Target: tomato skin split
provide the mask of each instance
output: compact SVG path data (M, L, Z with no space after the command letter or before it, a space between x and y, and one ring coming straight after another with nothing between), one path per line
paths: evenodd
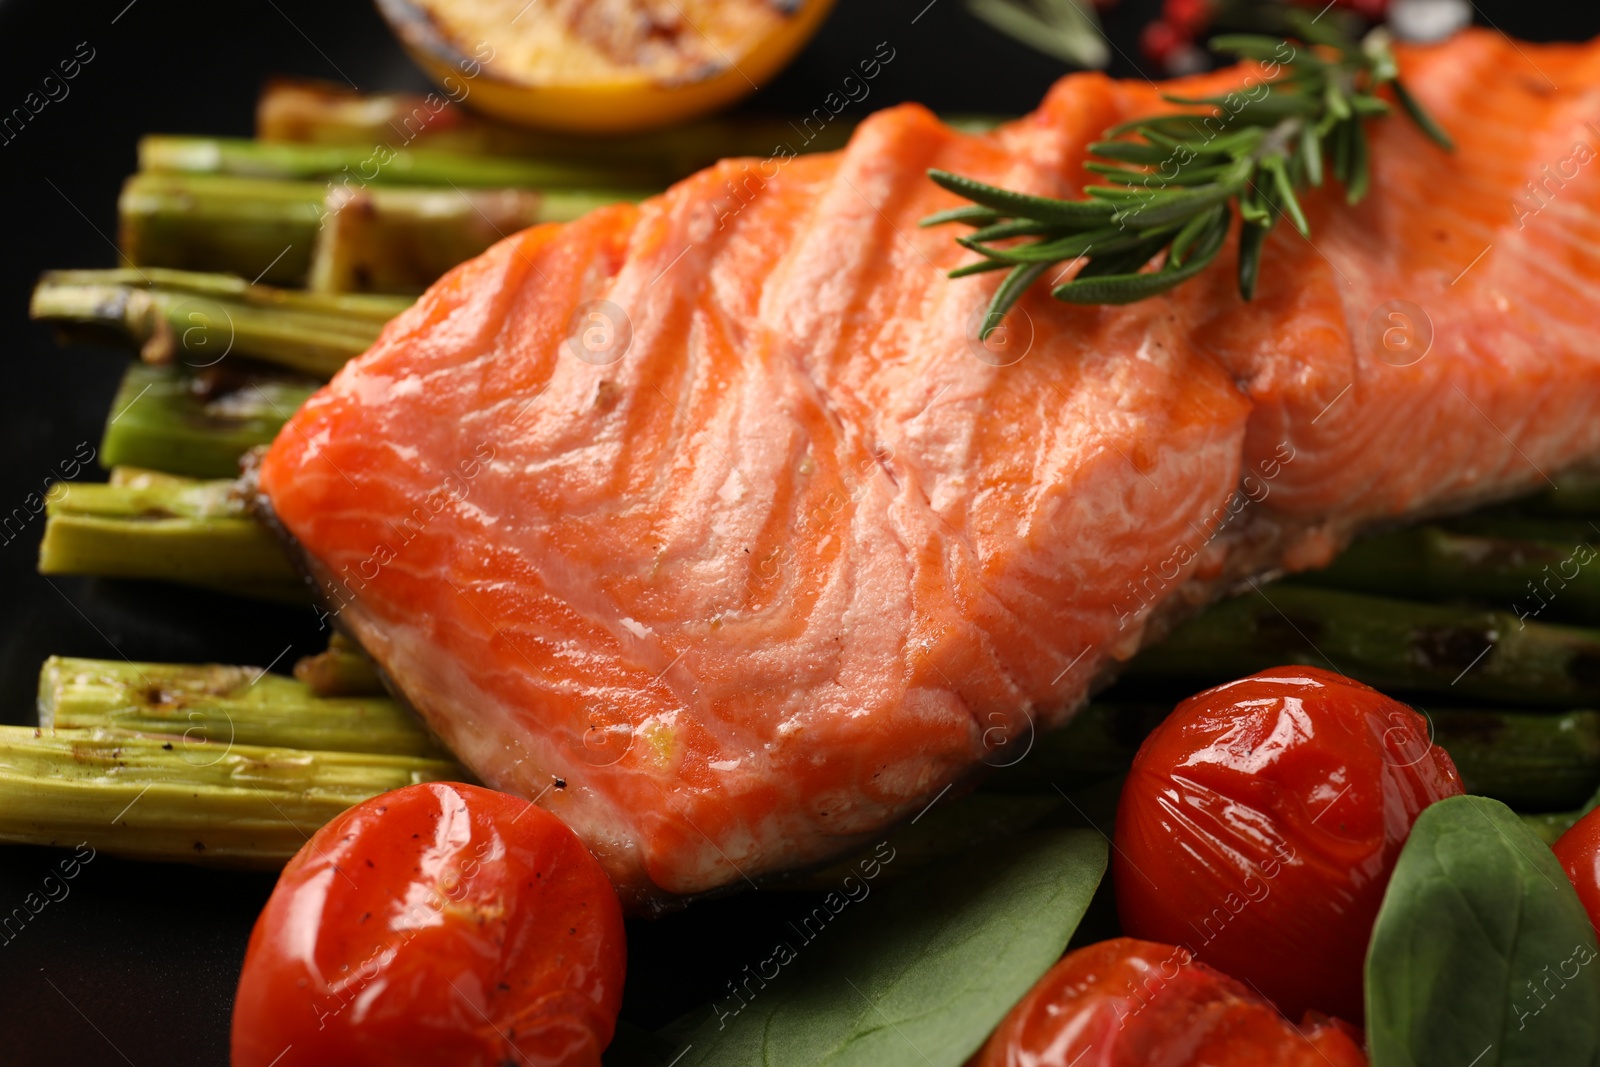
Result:
M595 1067L611 1038L620 1006L626 958L623 920L615 893L600 866L556 816L517 797L470 785L428 782L382 795L350 809L318 831L287 866L252 932L233 1013L232 1067L363 1067L403 1063L420 1067L495 1067L510 1061L530 1067Z
M1113 864L1118 908L1123 930L1133 936L1185 945L1201 960L1249 984L1292 1018L1314 1009L1358 1022L1363 1016L1362 977L1366 947L1392 868L1418 814L1429 804L1464 791L1449 755L1432 743L1428 722L1416 711L1344 676L1312 667L1283 667L1214 688L1185 700L1141 746L1119 803Z
M1309 1015L1298 1030L1247 986L1193 959L1186 948L1120 937L1073 951L1046 974L1004 1020L968 1067L1258 1067L1367 1067L1358 1033L1340 1021Z

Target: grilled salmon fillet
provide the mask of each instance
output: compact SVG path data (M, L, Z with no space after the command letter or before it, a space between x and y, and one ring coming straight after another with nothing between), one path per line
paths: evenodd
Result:
M1118 121L1164 108L1160 91L1218 91L1250 76L1243 68L1163 87L1076 74L1058 83L1037 113L985 136L956 134L916 105L879 112L835 155L724 162L647 201L516 234L446 276L289 421L258 470L263 497L322 582L329 615L360 640L448 745L491 785L539 799L585 838L630 903L643 906L819 862L919 813L952 785L1024 751L1032 732L1059 725L1169 617L1244 576L1323 563L1357 529L1530 490L1600 453L1600 341L1590 329L1600 272L1600 133L1585 123L1600 101L1600 47L1527 45L1472 32L1446 46L1402 54L1409 84L1460 144L1447 156L1402 120L1373 124L1373 191L1353 209L1335 188L1308 196L1312 242L1281 226L1270 241L1257 299L1241 302L1229 259L1170 295L1123 308L1063 306L1040 286L1012 312L1002 341L974 339L997 276L944 277L973 256L918 219L957 204L924 176L932 166L1012 188L1075 197L1085 182L1085 146Z

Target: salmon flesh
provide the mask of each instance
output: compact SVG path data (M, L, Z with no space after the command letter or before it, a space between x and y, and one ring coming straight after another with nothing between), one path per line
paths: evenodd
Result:
M486 782L545 804L584 838L630 903L641 907L812 865L870 841L1065 720L1167 621L1248 577L1324 564L1356 530L1534 490L1600 453L1600 163L1600 46L1530 45L1472 31L1443 46L1402 52L1406 81L1459 144L1447 154L1400 117L1371 123L1373 188L1355 208L1333 187L1306 195L1311 241L1280 224L1268 244L1256 299L1238 297L1234 252L1172 294L1126 307L1069 307L1036 286L987 342L975 338L999 274L946 278L975 256L918 219L960 204L925 176L934 167L1020 190L1076 198L1087 180L1084 149L1112 124L1165 109L1160 92L1265 91L1244 67L1164 86L1071 75L1030 116L985 135L959 134L916 105L876 113L837 154L726 161L649 200L518 233L446 275L288 422L258 470L264 500L321 580L328 615L362 642L433 729Z

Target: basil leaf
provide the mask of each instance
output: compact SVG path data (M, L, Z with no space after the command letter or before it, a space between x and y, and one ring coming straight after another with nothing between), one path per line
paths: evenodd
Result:
M763 985L748 982L744 998L731 995L709 1010L697 1027L674 1026L685 1067L959 1067L1061 954L1105 873L1106 839L1091 830L1054 830L1030 834L961 856L952 863L876 889L870 898L849 906L809 941L797 930L777 977ZM785 958L775 945L774 962Z
M912 824L901 825L887 836L887 847L893 848L894 861L883 867L875 886L895 881L948 860L964 852L1025 833L1064 805L1058 793L997 794L980 791L953 800L941 802ZM875 850L865 849L826 867L785 881L782 888L824 893L842 886L846 877L858 874L858 865ZM1053 820L1049 825L1061 825Z
M1503 804L1486 798L1462 795L1438 802L1421 812L1397 863L1376 922L1366 964L1366 1013L1372 1067L1450 1064L1479 1066L1592 1064L1600 1060L1600 956L1590 921L1554 854Z

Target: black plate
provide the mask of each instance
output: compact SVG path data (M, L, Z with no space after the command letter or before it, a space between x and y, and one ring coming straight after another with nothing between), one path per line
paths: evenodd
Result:
M38 667L47 654L284 665L322 645L311 615L156 585L39 577L33 567L43 519L28 515L28 494L40 492L83 443L96 446L126 352L55 346L48 331L27 321L28 290L42 269L115 265L115 199L144 131L249 135L255 96L266 75L284 73L348 81L365 90L425 88L369 5L358 0L119 0L89 4L60 0L0 0L0 120L73 54L92 55L68 89L19 129L0 132L0 314L5 340L0 430L0 722L30 723ZM24 904L67 853L6 847L0 850L0 1063L15 1065L224 1065L231 996L250 926L273 883L270 877L96 858L34 915ZM913 99L953 111L1023 112L1065 68L990 31L966 15L961 0L840 0L839 9L802 57L748 106L781 114L809 112L881 41L895 50L862 109ZM631 969L625 1018L651 1026L717 994L796 904L792 897L748 895L702 905L669 919L630 927ZM1589 4L1481 1L1479 20L1529 39L1583 39L1600 32L1600 13ZM1159 6L1156 0L1125 0L1106 20L1117 53L1113 73L1137 77L1137 28ZM91 466L80 477L104 477Z

